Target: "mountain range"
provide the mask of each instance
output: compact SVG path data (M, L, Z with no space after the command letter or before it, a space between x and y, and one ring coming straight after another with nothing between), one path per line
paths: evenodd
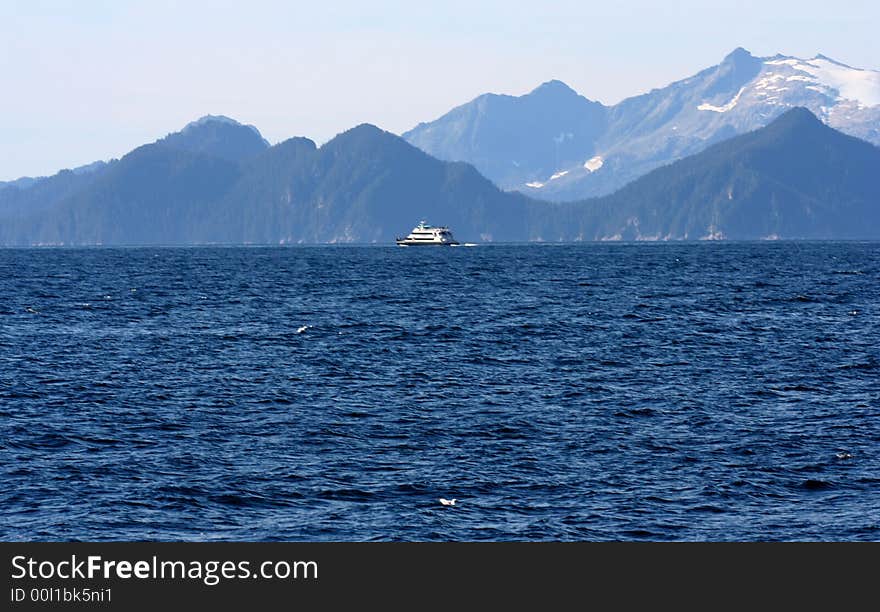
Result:
M680 81L608 107L585 98L560 81L550 81L521 97L485 94L431 122L420 124L403 135L406 140L439 159L469 162L504 190L518 190L534 197L556 202L610 194L648 171L698 152L717 142L764 126L792 107L806 107L828 125L880 146L880 72L854 68L820 55L808 60L782 55L760 58L739 47L718 64Z
M846 67L820 56L808 61L783 57L757 58L738 48L719 65L688 79L610 107L586 100L559 81L549 81L525 97L485 96L401 137L364 123L319 146L307 138L292 138L271 147L256 127L211 114L117 159L62 171L50 177L24 178L0 184L0 245L66 244L343 243L389 243L421 219L450 225L461 241L507 241L825 238L880 238L879 149L868 141L876 141L880 98L875 73ZM433 141L458 152L449 157L477 156L469 162L438 159L412 144L417 141L428 150ZM587 187L606 195L570 201L538 200L549 194L577 193ZM821 103L819 117L807 107L789 105L800 96ZM525 188L509 189L513 182L536 178L528 172L554 173L542 181L529 180ZM567 171L563 160L583 160Z
M207 116L182 129L85 174L66 170L23 186L10 184L0 188L0 245L55 244L320 243L349 242L389 242L396 234L405 233L422 217L440 219L467 233L473 227L482 239L511 236L524 239L527 197L500 191L469 164L438 161L392 134L365 123L343 133L319 148L307 138L293 138L270 147L256 129L219 116Z
M826 126L807 109L796 108L786 111L766 127L717 143L704 151L652 171L609 196L573 203L559 203L560 213L552 217L558 224L547 229L547 235L568 240L604 240L835 239L880 239L880 182L875 179L880 166L880 148Z
M221 117L207 117L153 143L139 147L120 159L79 172L65 171L25 186L0 186L0 245L62 244L347 243L389 243L422 218L451 225L460 241L523 241L816 238L880 238L880 181L880 148L826 126L805 108L785 112L768 126L716 144L699 153L648 173L610 196L556 204L499 189L469 164L437 160L397 136L366 123L347 131L320 147L306 138L293 138L270 147L255 128Z

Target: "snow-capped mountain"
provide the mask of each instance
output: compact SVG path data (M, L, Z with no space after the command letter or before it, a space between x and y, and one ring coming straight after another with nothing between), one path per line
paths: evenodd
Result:
M504 188L517 188L529 182L545 181L559 169L571 165L572 161L589 157L596 141L605 129L607 110L601 103L591 101L578 94L562 82L554 80L544 83L528 94L518 97L506 95L485 94L466 104L454 109L433 123L420 125L403 136L412 144L435 156L446 160L471 162L485 175Z
M718 64L693 76L609 107L587 100L557 81L553 97L546 95L547 84L524 96L482 96L433 122L421 124L403 136L413 144L442 159L468 161L504 189L521 191L542 199L567 200L607 194L655 168L700 151L717 142L764 126L791 107L806 107L827 124L843 132L880 145L880 72L850 67L820 54L809 60L780 55L758 58L739 47Z
M249 156L239 146L243 134L252 145L256 136L246 127L213 121L203 122L206 133L178 132L187 138L167 138L142 146L92 172L84 175L65 170L25 188L13 185L0 188L0 245L146 244L372 242L389 244L415 218L440 219L454 227L459 240L506 241L761 239L877 239L880 235L880 183L875 179L880 163L880 148L826 126L805 108L789 109L766 127L721 142L637 179L613 195L584 201L561 203L542 202L514 192L502 192L468 163L439 161L392 134L364 123L318 147L311 139L293 138ZM598 176L606 167L591 161ZM728 102L706 101L719 109ZM227 155L238 150L239 162Z

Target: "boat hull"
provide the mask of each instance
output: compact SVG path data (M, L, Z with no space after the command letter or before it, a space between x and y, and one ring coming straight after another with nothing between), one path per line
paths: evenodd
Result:
M429 246L435 246L439 247L446 246L458 246L459 242L443 242L421 241L417 241L397 240L397 246L405 247L414 246L422 247Z

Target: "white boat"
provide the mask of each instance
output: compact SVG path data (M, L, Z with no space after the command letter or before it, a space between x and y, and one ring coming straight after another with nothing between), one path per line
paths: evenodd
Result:
M396 242L398 246L456 246L459 244L454 238L448 227L444 226L432 226L428 224L423 220L404 238L397 237Z

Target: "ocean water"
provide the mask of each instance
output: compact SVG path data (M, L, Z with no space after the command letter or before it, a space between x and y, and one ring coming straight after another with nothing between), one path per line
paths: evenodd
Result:
M880 243L764 243L501 245L437 249L381 247L5 249L0 255L0 540L653 540L880 540ZM456 506L442 506L440 498L456 498Z

